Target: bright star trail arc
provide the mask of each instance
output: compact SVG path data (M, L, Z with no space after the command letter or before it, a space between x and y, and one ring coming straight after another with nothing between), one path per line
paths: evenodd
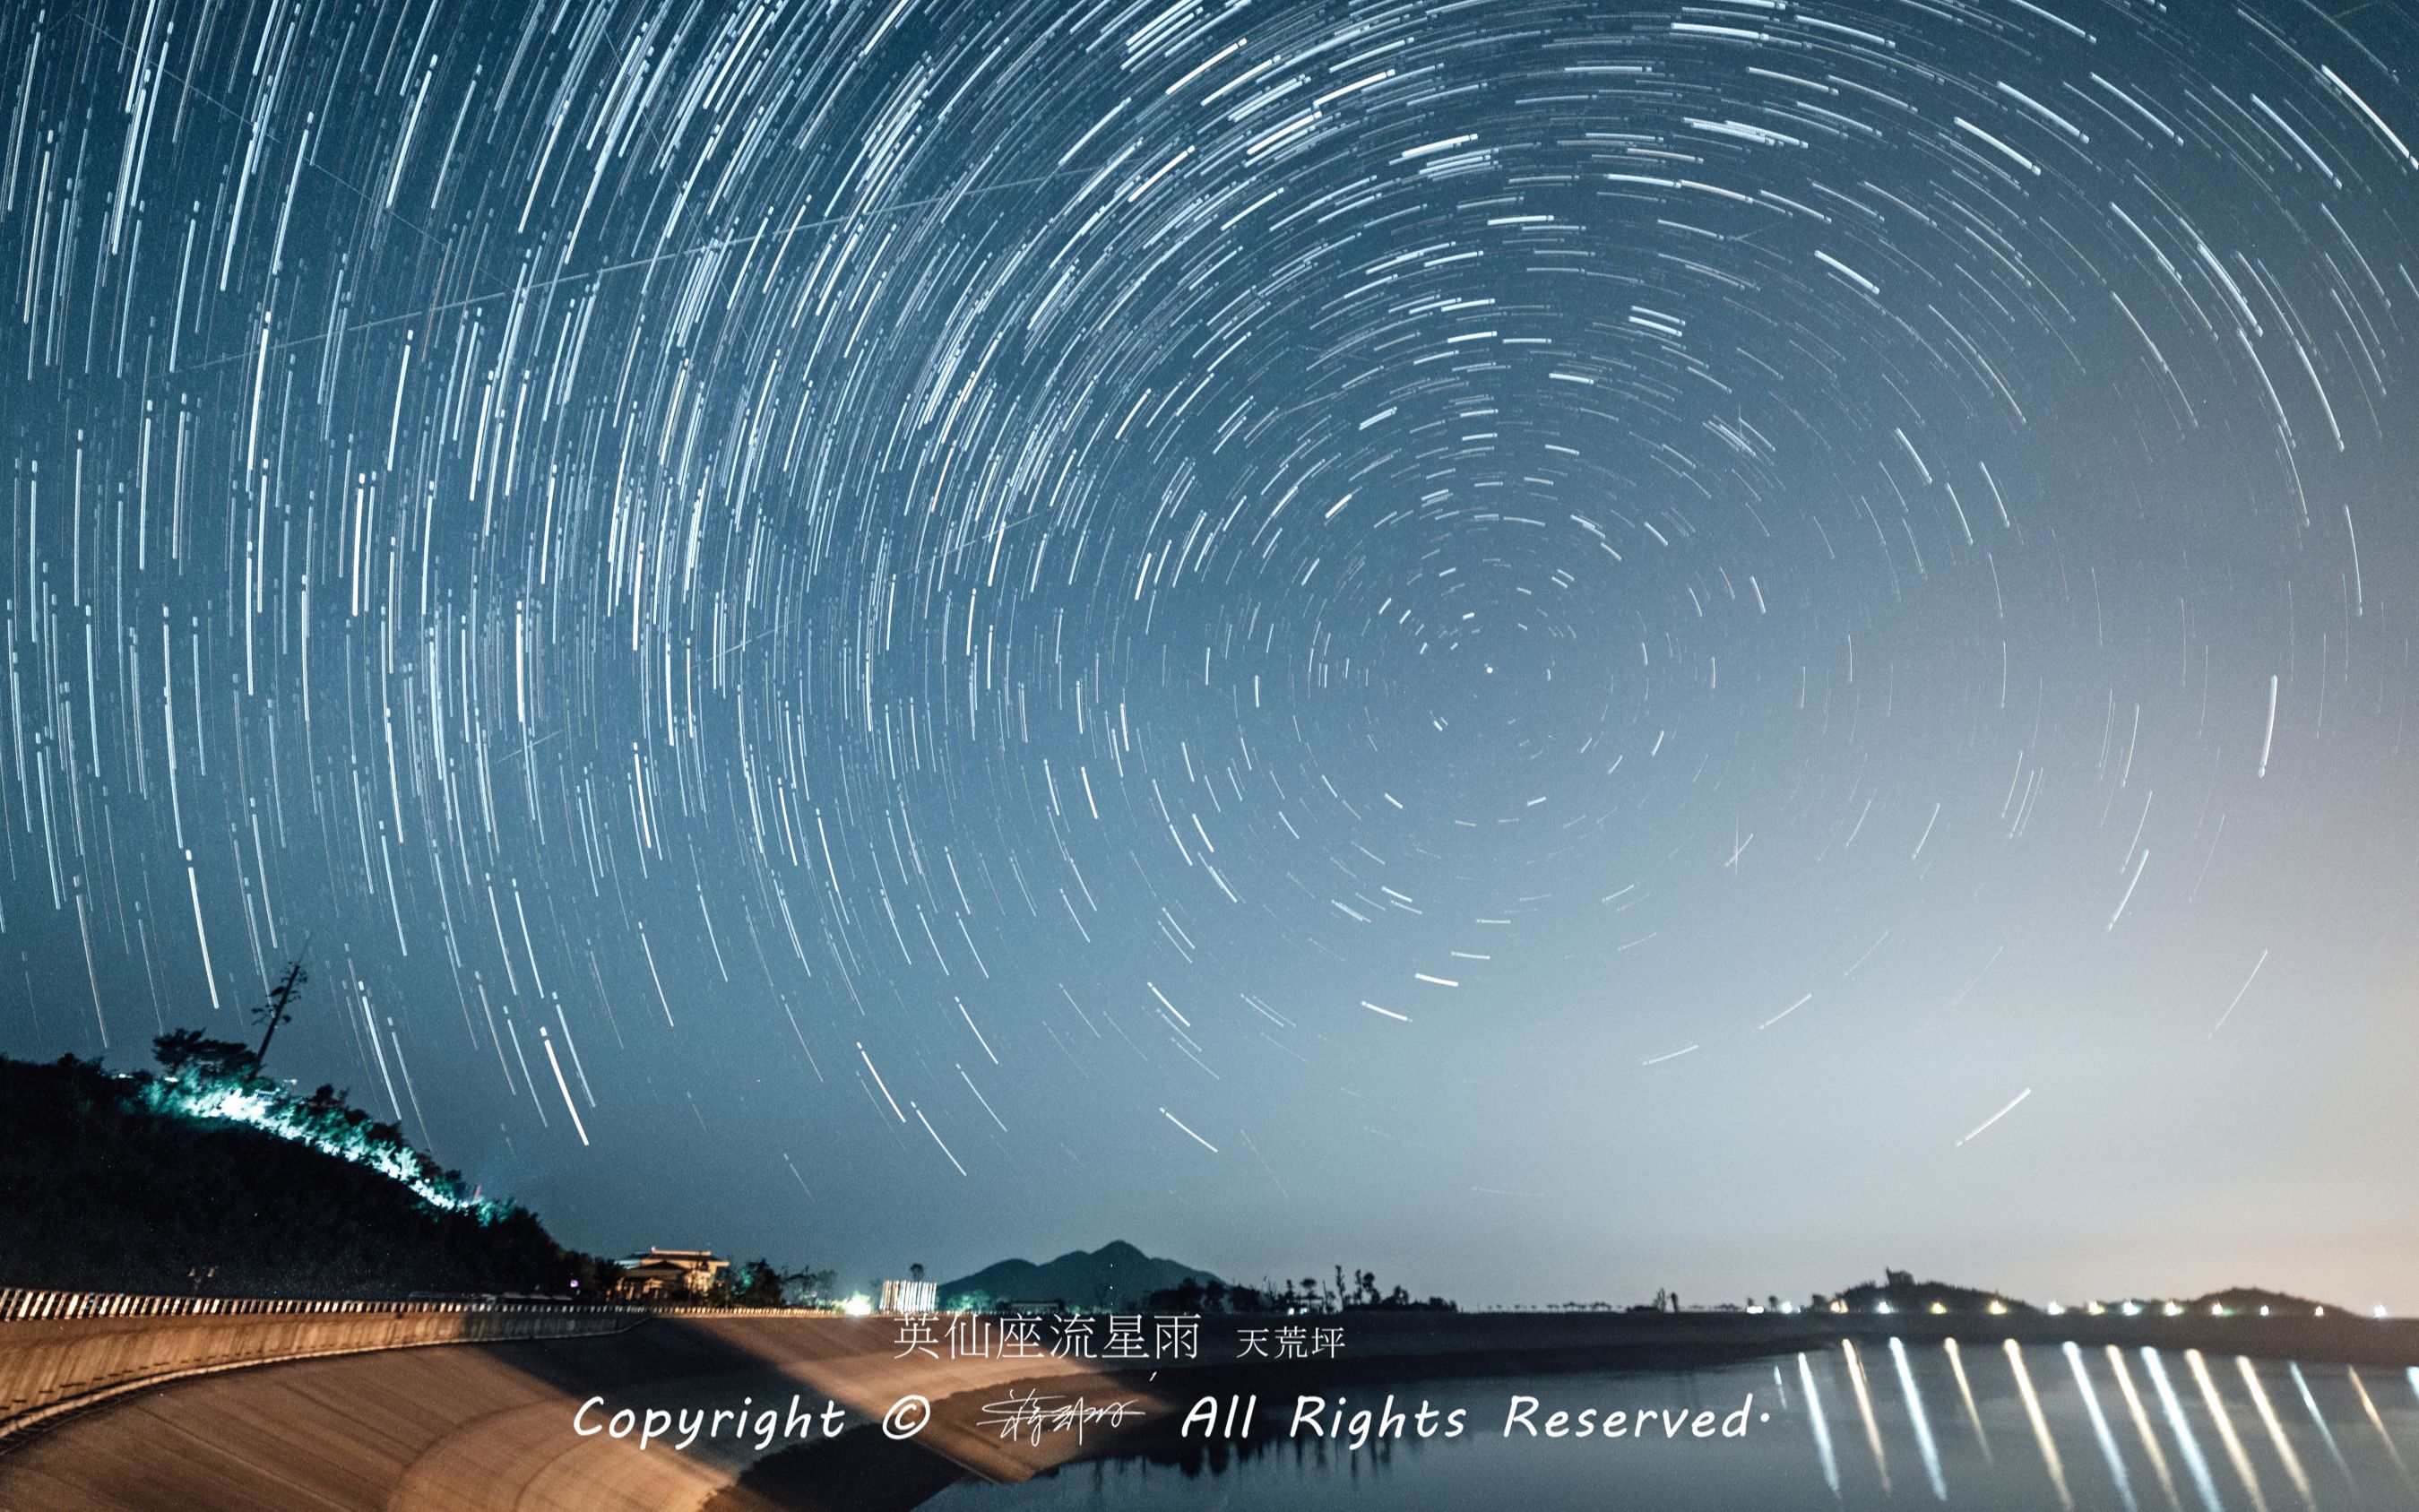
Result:
M1228 1243L1274 1201L1325 1213L1308 1232L1478 1280L1498 1242L1563 1287L1589 1246L1687 1231L1710 1179L1866 1270L1875 1161L1937 1209L2122 1233L2126 1206L2072 1191L2078 1165L2130 1162L2191 1194L2419 1153L2384 1107L2413 1054L2411 580L2418 541L2419 20L2400 6L1963 3L872 5L115 0L12 8L0 32L0 248L17 291L1 329L8 734L0 742L0 1042L133 1064L166 1027L230 1033L294 954L314 982L272 1071L342 1085L464 1172L602 1245L734 1227L747 1247L948 1245L1027 1209L1081 1227L1121 1202Z

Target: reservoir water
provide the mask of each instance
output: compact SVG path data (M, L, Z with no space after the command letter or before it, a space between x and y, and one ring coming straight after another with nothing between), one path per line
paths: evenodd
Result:
M1458 1380L1350 1387L1344 1408L1436 1409L1439 1436L1381 1438L1288 1433L1294 1402L1263 1399L1253 1437L1240 1443L1170 1442L1144 1454L1073 1463L1023 1485L954 1484L925 1504L936 1512L1055 1512L1085 1507L1275 1512L1331 1506L1453 1512L1478 1507L1717 1509L1726 1512L1802 1512L1805 1508L1936 1505L1980 1512L2044 1508L2059 1512L2412 1512L2419 1500L2419 1370L2298 1363L2149 1349L1867 1340L1764 1361L1690 1370ZM1619 1437L1572 1435L1583 1411L1592 1428L1620 1411ZM1720 1437L1720 1421L1746 1406L1741 1434ZM1462 1409L1463 1433L1441 1437L1443 1413ZM1537 1401L1521 1421L1505 1432L1516 1396ZM1567 1412L1563 1438L1545 1435L1552 1412Z

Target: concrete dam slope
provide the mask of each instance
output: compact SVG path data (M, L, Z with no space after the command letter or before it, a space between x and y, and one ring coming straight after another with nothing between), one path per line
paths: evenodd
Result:
M1349 1381L1672 1366L1839 1346L1841 1338L2064 1341L2398 1365L2419 1362L2419 1324L2356 1319L1566 1313L1384 1315L1346 1315L1347 1349L1332 1360L1238 1363L1227 1332L1204 1327L1198 1362L1119 1371L1102 1360L901 1357L898 1319L698 1314L655 1318L608 1335L385 1350L208 1374L137 1390L0 1443L0 1512L100 1509L538 1509L749 1512L777 1505L737 1483L761 1458L818 1439L828 1403L871 1424L912 1393L932 1402L928 1425L904 1446L865 1428L830 1442L829 1474L852 1489L838 1505L906 1507L962 1473L1015 1482L1117 1436L1115 1425L1088 1436L1005 1434L986 1409L1022 1382L1046 1394L1123 1401L1161 1423L1200 1391L1317 1392ZM683 1448L607 1428L618 1412L638 1424L650 1412L736 1412ZM812 1485L777 1504L817 1505ZM760 1444L751 1423L775 1430Z

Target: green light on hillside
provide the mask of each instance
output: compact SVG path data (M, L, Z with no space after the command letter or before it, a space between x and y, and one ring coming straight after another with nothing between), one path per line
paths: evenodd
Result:
M200 1119L218 1119L242 1124L369 1169L401 1183L432 1207L449 1212L468 1212L485 1222L501 1216L508 1210L503 1205L464 1195L451 1182L432 1174L424 1158L406 1145L374 1138L359 1126L331 1122L258 1082L209 1080L192 1085L164 1080L152 1082L146 1089L150 1101L162 1111Z

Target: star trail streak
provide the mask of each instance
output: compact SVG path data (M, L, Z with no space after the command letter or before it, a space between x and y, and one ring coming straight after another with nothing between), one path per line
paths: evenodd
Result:
M1099 1242L1098 1211L1142 1211L1150 1246L1290 1267L1271 1196L1333 1242L1483 1301L1505 1271L1591 1296L1644 1282L1718 1181L1805 1265L1872 1269L1873 1236L1937 1235L1922 1268L2073 1292L2069 1258L2119 1257L2138 1290L2224 1284L2310 1252L2308 1288L2384 1293L2378 1193L2419 1156L2398 1100L2418 1045L2411 582L2419 547L2419 16L2396 4L1706 0L1706 4L547 0L524 9L439 0L40 0L0 22L0 251L18 290L0 329L7 734L0 742L0 1046L132 1062L167 1027L230 1033L297 950L316 983L270 1070L353 1087L490 1189L522 1194L577 1242L935 1257ZM2213 1225L2254 1194L2298 1247L2226 1249L2226 1275L2162 1281L2177 1213ZM1419 1200L1428 1182L1481 1196L1547 1189L1562 1217L1508 1232ZM2074 1189L2087 1165L2159 1181L2160 1205Z

